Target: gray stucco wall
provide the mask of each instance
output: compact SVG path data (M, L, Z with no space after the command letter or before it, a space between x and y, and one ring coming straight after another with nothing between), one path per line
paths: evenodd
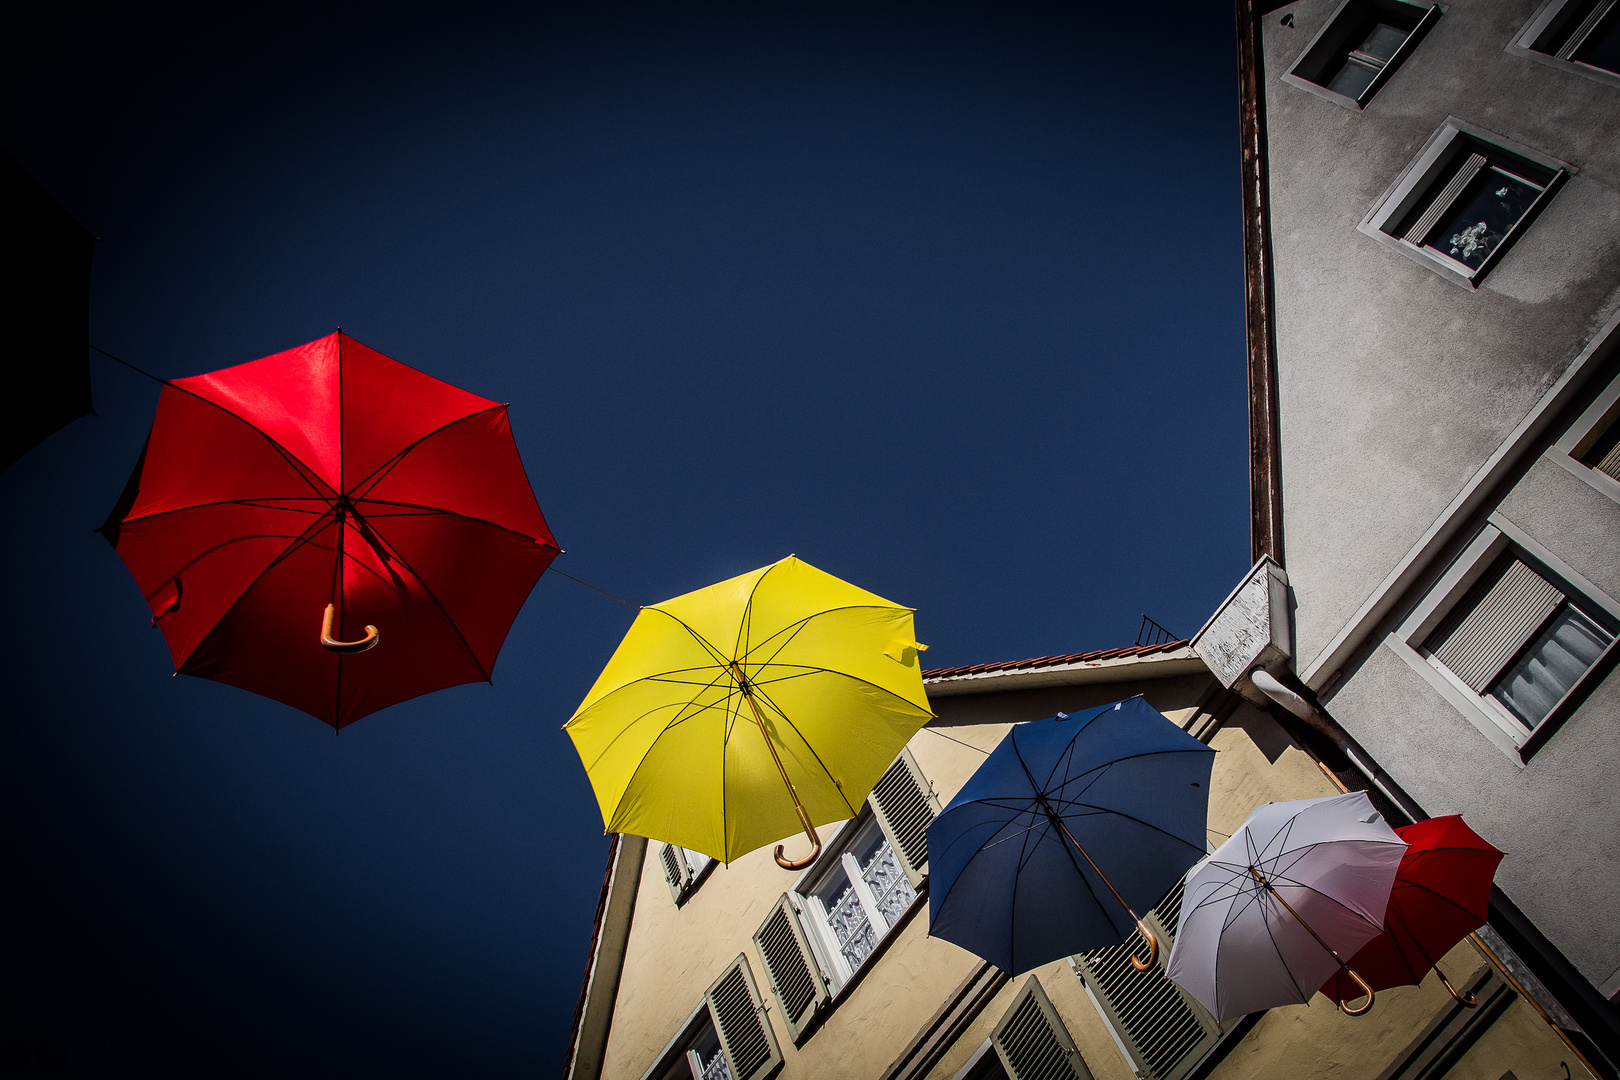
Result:
M1615 738L1615 717L1620 714L1620 678L1609 677L1529 764L1518 765L1474 727L1388 647L1380 646L1332 701L1333 714L1355 730L1395 778L1432 816L1458 812L1485 838L1508 853L1497 874L1497 883L1594 985L1600 985L1620 967L1620 891L1615 888L1616 867L1620 865L1620 784L1620 739Z
M1611 673L1536 755L1524 764L1488 739L1387 644L1381 644L1346 680L1329 703L1333 714L1431 814L1460 813L1486 838L1509 853L1497 876L1501 886L1594 985L1602 986L1620 970L1620 787L1620 673ZM1556 447L1540 454L1494 504L1494 520L1514 525L1567 569L1590 583L1597 603L1620 601L1620 502L1560 464Z
M1275 270L1286 566L1297 599L1296 658L1302 670L1336 634L1571 362L1620 301L1620 90L1503 51L1535 10L1536 0L1450 0L1445 14L1363 112L1356 112L1280 81L1337 5L1337 0L1305 0L1264 17L1270 189ZM1578 171L1473 292L1355 231L1357 224L1450 114L1571 164ZM1295 16L1292 30L1278 21L1287 10Z

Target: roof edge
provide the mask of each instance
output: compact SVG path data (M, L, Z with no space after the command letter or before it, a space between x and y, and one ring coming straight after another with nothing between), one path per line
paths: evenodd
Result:
M593 926L591 948L576 1008L562 1075L564 1080L582 1080L599 1077L620 981L647 845L645 837L614 833L611 840L605 874Z
M1151 653L1132 652L1122 656L1115 650L1105 650L1102 655L1082 654L1053 663L1045 659L1009 665L981 665L970 668L941 669L939 674L924 676L925 690L930 698L1050 687L1108 683L1147 678L1168 678L1208 672L1207 664L1192 651L1187 641L1178 641Z

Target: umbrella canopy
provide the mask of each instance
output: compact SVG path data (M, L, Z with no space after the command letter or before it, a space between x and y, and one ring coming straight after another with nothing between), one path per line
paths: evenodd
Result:
M7 468L34 446L71 421L91 411L91 387L88 360L88 335L90 272L95 239L11 157L0 150L0 220L3 224L6 287L0 291L0 319L7 328L5 375L8 388L0 398L0 470Z
M1012 975L1081 951L1117 943L1142 925L1135 913L1156 903L1206 849L1207 800L1214 752L1137 697L1083 713L1015 725L927 830L930 881L930 934L957 943Z
M1336 967L1379 932L1393 881L1406 845L1383 820L1363 791L1330 797L1266 804L1255 810L1233 836L1188 874L1182 910L1167 973L1221 1022L1253 1011L1306 1001ZM1371 1006L1371 989L1363 988L1369 999L1356 1013Z
M533 585L559 551L533 495L510 431L505 406L449 386L338 333L254 362L164 384L147 446L103 531L133 574L171 651L177 672L225 682L293 705L338 728L387 705L442 687L488 679L506 633Z
M608 830L652 837L728 861L803 828L819 850L813 824L854 818L869 791L912 735L932 716L922 684L911 611L790 557L777 563L641 610L601 675L565 727L586 768Z
M1475 833L1458 815L1433 818L1394 830L1409 846L1400 863L1385 913L1384 929L1353 956L1349 965L1375 989L1419 984L1431 967L1439 972L1437 961L1463 938L1486 922L1492 879L1504 854ZM1337 968L1320 990L1333 1001L1352 1000L1361 993ZM1466 1000L1440 972L1442 983L1461 1002Z

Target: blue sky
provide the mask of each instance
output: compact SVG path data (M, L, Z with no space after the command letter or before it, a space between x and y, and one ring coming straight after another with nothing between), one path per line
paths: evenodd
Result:
M971 663L1130 644L1142 613L1190 635L1247 568L1247 485L1235 55L1229 8L1191 4L1120 14L1067 7L599 6L531 10L277 7L198 15L177 9L39 10L9 42L0 140L97 235L91 341L163 377L188 375L257 358L342 328L368 345L474 392L506 402L538 498L565 551L557 568L636 603L651 603L792 554L917 610L930 665ZM548 573L513 627L490 685L453 688L368 717L340 736L290 708L214 683L177 678L138 591L95 527L118 495L151 420L156 384L95 359L96 408L0 476L0 550L13 616L4 629L9 707L0 732L0 898L15 960L1 977L0 1043L65 1046L68 1071L281 1076L547 1074L560 1067L606 852L599 814L562 725L627 627L630 611Z

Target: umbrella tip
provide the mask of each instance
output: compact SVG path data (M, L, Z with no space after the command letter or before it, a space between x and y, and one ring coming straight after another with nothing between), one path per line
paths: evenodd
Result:
M1061 720L1059 721L1070 719L1070 714L1067 713L1060 710L1056 712L1056 719Z

